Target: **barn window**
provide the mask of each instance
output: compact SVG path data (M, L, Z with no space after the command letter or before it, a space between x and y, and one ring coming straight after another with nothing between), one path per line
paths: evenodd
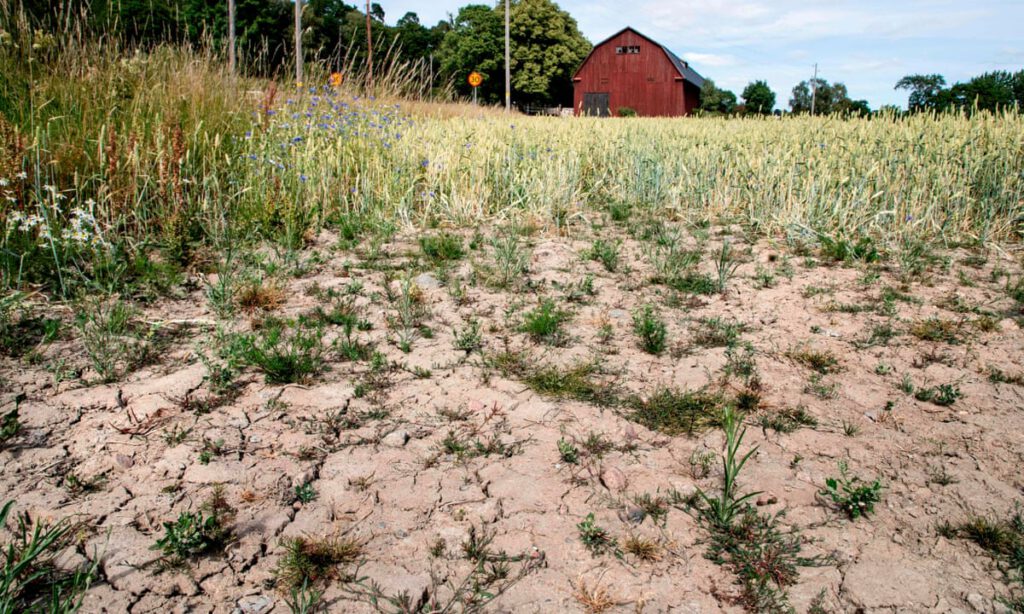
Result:
M625 50L626 48L622 46L618 46L617 48L616 46L616 54L621 55L627 52Z
M640 46L629 46L628 49L629 49L628 53L633 54L639 54L640 50Z
M620 46L616 47L616 54L620 55L627 54L640 54L640 47L636 45L632 45L630 46Z

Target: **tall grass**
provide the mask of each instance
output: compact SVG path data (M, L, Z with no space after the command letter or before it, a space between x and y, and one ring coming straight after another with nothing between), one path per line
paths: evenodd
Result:
M182 267L195 262L195 252L230 240L269 239L296 249L324 224L380 221L407 227L442 224L458 226L511 218L528 218L555 226L613 205L652 215L735 221L764 233L793 232L875 238L894 245L909 237L952 242L1017 241L1024 225L1024 118L1016 113L846 119L835 117L716 119L577 119L512 117L487 108L425 102L417 66L403 63L394 48L370 91L352 61L342 90L325 87L327 66L311 66L305 87L231 76L210 46L160 46L143 51L77 31L72 20L61 34L40 32L8 12L0 42L0 181L0 271L5 289L34 283L68 295L95 284L112 289L151 267L151 260Z

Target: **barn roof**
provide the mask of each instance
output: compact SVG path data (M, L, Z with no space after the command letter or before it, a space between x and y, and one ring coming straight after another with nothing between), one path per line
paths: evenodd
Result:
M573 76L574 78L588 61L595 50L625 32L630 31L660 48L666 55L673 65L681 78L699 88L703 87L704 78L688 65L688 63L681 59L666 47L634 29L628 26L619 31L600 42L594 45L591 51L577 69Z

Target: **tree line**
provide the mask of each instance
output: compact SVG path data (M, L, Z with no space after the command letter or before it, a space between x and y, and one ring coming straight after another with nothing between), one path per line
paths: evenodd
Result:
M440 89L450 83L459 96L472 94L465 77L475 70L485 78L477 93L483 102L500 103L504 94L504 12L503 5L470 4L432 26L422 24L416 12L407 12L389 26L383 5L371 2L369 9L372 41L376 64L387 54L391 60L420 65ZM57 10L51 0L23 0L26 11L39 27L61 27L69 15L98 35L117 36L125 45L146 47L166 43L199 45L212 44L218 49L226 49L228 25L227 0L71 0ZM551 0L512 0L510 15L512 86L516 104L572 104L572 73L591 50L591 43L580 33L575 19ZM236 31L240 70L259 76L286 76L293 61L294 0L235 0ZM304 60L320 62L330 70L364 66L367 58L366 12L341 0L305 0L302 15Z
M407 12L389 26L381 3L369 3L370 28L375 54L422 68L439 90L451 85L457 95L470 96L467 74L476 70L485 78L477 93L486 104L503 101L504 42L503 3L469 4L430 27L422 23L415 12ZM36 27L65 28L70 16L80 26L102 36L115 36L127 45L147 47L165 43L212 44L217 50L226 48L228 0L24 0L19 0ZM593 46L580 32L575 19L552 0L512 0L510 20L512 84L514 102L521 105L572 104L572 75ZM240 70L260 76L288 75L292 61L294 0L235 0L237 41ZM994 71L949 86L941 74L915 74L901 78L895 87L909 92L909 112L1024 108L1024 70L1016 72ZM365 12L341 0L304 0L302 36L305 60L319 62L333 71L366 65L368 44ZM794 85L788 104L792 114L871 114L867 100L852 99L844 83L815 78ZM739 96L707 79L701 93L700 110L706 114L768 114L776 112L776 95L764 80L751 81Z
M1024 109L1024 70L1015 72L995 71L986 73L948 87L945 77L938 74L917 74L905 76L897 82L895 89L909 91L908 112L942 112L960 110L969 113L979 110L996 112L1001 110ZM846 85L840 82L831 83L820 78L800 82L793 89L789 104L790 112L796 114L819 114L869 115L872 111L867 101L851 99ZM717 115L771 114L774 110L776 97L765 81L753 81L742 91L742 101L730 90L718 88L711 79L706 79L701 92L700 109L702 113ZM879 111L902 113L898 107L882 107Z
M897 82L895 89L909 91L908 109L911 112L941 112L960 108L970 113L973 109L995 111L1006 109L1024 109L1024 69L1016 72L1000 71L988 72L948 87L945 78L939 74L917 74L905 76Z

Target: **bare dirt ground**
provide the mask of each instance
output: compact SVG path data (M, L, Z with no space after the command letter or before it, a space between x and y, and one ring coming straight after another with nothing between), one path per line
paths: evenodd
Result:
M758 447L739 477L740 492L761 491L751 502L761 514L785 511L779 526L797 530L803 557L821 557L788 587L789 602L799 612L996 612L1010 590L991 558L971 541L941 535L937 527L979 514L1003 517L1023 498L1024 332L1000 272L1020 276L1019 258L1001 251L944 250L921 277L904 286L894 265L831 265L818 255L802 256L764 239L749 242L734 228L730 240L743 261L723 294L691 296L654 283L645 247L624 235L616 273L585 257L592 241L540 233L528 238L529 273L507 290L488 283L494 249L483 241L439 273L421 259L416 237L399 237L375 250L335 250L336 237L325 232L303 255L318 254L299 275L276 274L280 303L269 310L239 311L226 325L244 333L271 315L295 318L325 304L329 288L350 297L371 328L353 333L388 359L376 368L326 352L327 369L302 384L270 385L258 369L245 368L228 396L213 395L202 355L210 355L217 321L200 282L178 300L163 299L144 307L139 319L174 335L155 360L113 384L98 384L72 333L42 350L44 360L0 362L4 411L21 392L21 434L0 451L0 492L34 517L81 519L80 546L66 558L102 555L101 575L85 597L84 612L288 612L281 562L292 538L357 545L359 553L318 576L326 611L374 611L373 596L407 593L412 603L461 595L449 609L506 612L616 611L675 612L742 611L736 570L706 558L710 534L687 505L698 488L713 494L721 487L723 431L712 427L670 434L649 429L636 419L635 407L659 390L757 393L741 451ZM218 487L231 509L227 547L168 570L152 546L181 512L199 510ZM841 460L852 474L884 486L873 516L851 520L819 493ZM594 399L529 384L539 368L581 366L598 388ZM520 324L544 297L571 314L556 342L531 339ZM634 331L634 312L649 303L667 326L667 349L658 356L644 352ZM415 281L406 293L421 309L409 353L402 352L396 321L406 271ZM580 525L590 513L605 532L606 552L595 554L581 539ZM949 406L918 399L914 392L947 384L960 393ZM746 386L730 367L750 343L757 372ZM729 229L712 229L699 269L714 276L713 257ZM706 317L743 326L729 343L710 337ZM483 346L469 353L455 345L476 320ZM43 366L59 359L80 376L61 380ZM342 338L340 326L327 325L325 343ZM800 407L801 423L775 428ZM473 548L482 562L489 571L474 575ZM403 611L379 597L381 611Z

